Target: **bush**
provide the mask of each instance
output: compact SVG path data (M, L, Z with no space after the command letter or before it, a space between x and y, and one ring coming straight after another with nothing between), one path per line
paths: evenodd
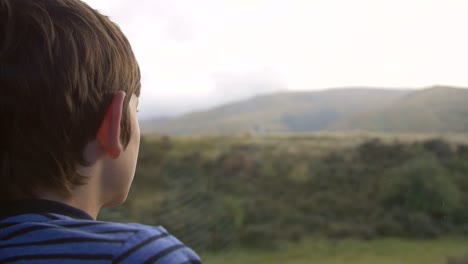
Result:
M445 158L449 157L454 153L450 144L440 139L433 139L427 141L423 143L423 147L427 150L433 153L438 157L441 158Z
M386 173L385 175L386 179L384 188L388 188L388 192L383 200L387 208L400 207L411 212L420 212L436 218L442 218L456 211L459 207L461 194L458 188L448 175L447 171L434 159L422 157L409 162Z
M326 233L327 236L332 239L342 239L349 238L353 237L367 240L374 239L377 235L376 230L372 226L352 223L330 223L327 228Z
M446 264L468 264L468 256L465 256L461 257L448 257L447 260Z
M440 230L429 216L423 213L414 212L416 213L411 212L407 214L404 225L408 236L409 234L411 237L424 238L428 239L431 238L436 238L441 234L441 230Z
M240 239L243 246L249 247L253 247L263 249L275 249L279 246L276 234L277 235L282 230L270 224L257 224L255 225L249 225L244 227L240 234Z
M394 216L390 215L386 215L376 223L376 231L378 236L384 236L393 237L406 235L405 231L405 227L403 227L402 222L395 219Z
M325 235L336 240L348 237L371 239L377 236L400 236L416 238L431 238L442 234L461 233L468 234L468 167L466 163L468 147L458 146L457 151L451 150L449 144L438 140L421 143L405 144L399 143L385 144L377 140L372 140L354 148L331 148L329 152L320 151L320 155L311 151L316 143L275 138L253 142L251 138L169 138L143 139L140 150L139 164L132 189L126 204L118 209L103 211L100 219L127 222L140 222L151 225L162 225L190 246L198 250L218 250L242 246L270 249L275 248L283 241L297 241L310 234Z

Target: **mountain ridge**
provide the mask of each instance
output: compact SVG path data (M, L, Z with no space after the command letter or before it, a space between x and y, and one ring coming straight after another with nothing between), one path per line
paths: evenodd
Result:
M440 85L421 89L383 89L367 87L340 88L316 91L304 91L282 92L258 96L245 100L231 103L212 108L158 121L146 121L141 124L143 134L159 133L174 135L231 134L240 133L286 133L305 132L361 130L383 132L468 132L468 89Z

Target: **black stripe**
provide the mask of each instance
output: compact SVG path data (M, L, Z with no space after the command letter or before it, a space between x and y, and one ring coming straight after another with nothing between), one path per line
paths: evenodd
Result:
M65 223L63 224L57 223L56 222L57 226L64 227L72 227L70 228L76 227L80 227L96 225L109 224L105 222L88 221L90 222L78 222L78 223L73 220L63 220L64 221L74 221L71 223ZM14 225L18 224L22 224L25 222L7 222L9 223L4 223L0 224L0 228L8 227ZM42 216L47 217L49 217L45 214ZM63 219L58 218L55 220L61 220ZM56 216L50 215L50 217L54 217Z
M60 226L70 228L78 227L91 226L96 225L109 224L105 222L98 222L88 221L90 222L86 222L82 223L83 222L78 223L72 222L74 223L60 225ZM63 220L66 221L71 221L69 220Z
M11 244L0 246L0 249L29 246L36 246L51 245L55 244L72 243L94 243L92 242L101 243L113 243L122 244L126 241L124 240L107 239L89 238L65 238L61 239L54 239L35 242L27 242L23 243Z
M6 236L1 238L1 240L7 240L20 235L24 235L24 234L39 230L51 228L74 228L88 226L98 225L105 224L104 222L88 222L86 223L78 223L67 225L40 225L30 226L16 231L11 233Z
M169 235L168 233L164 233L154 236L151 237L143 241L127 251L114 260L113 263L118 263L120 262L129 256L136 251L145 246L159 239L166 237L170 236Z
M160 259L169 254L179 249L186 247L185 245L181 244L179 245L175 245L168 248L162 251L155 255L151 258L144 262L145 263L154 263L156 262Z
M56 226L46 225L47 226L41 225L37 225L33 226L30 226L16 231L11 233L6 236L2 237L1 240L7 240L15 237L21 235L35 231L40 230L54 228L56 228Z
M72 218L79 219L94 220L91 216L84 211L66 204L58 202L48 200L34 199L27 199L25 200L20 200L4 202L0 203L0 218L18 216L27 214L31 214L52 213L70 217Z
M50 220L59 220L60 218L53 215L49 213L37 213L37 214L42 216Z
M191 260L187 261L180 264L201 264L203 263L199 260Z
M17 222L9 222L11 223L6 223L0 224L0 229L2 228L6 228L14 225L21 224Z
M94 255L88 254L89 255L75 254L45 254L39 255L41 254L37 254L33 255L29 255L17 256L4 259L0 259L0 262L3 263L18 261L25 260L43 260L52 259L56 260L58 259L71 260L69 259L76 260L111 260L113 257L113 255L107 254L98 254Z
M122 229L120 230L116 229L114 230L100 231L94 232L92 233L99 234L106 234L123 233L135 233L139 231L140 230L130 229Z

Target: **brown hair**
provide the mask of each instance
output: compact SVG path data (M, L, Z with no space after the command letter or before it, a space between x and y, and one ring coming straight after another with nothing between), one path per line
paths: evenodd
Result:
M125 101L121 128L123 145L127 146L130 138L131 128L128 112L128 106L131 94L140 95L140 71L129 42L119 28L106 17L79 0L0 0L0 196L0 200L18 199L35 197L37 188L51 189L66 197L73 187L85 183L86 178L76 173L76 164L88 165L83 156L84 147L95 137L113 94L117 91L125 91L127 95Z

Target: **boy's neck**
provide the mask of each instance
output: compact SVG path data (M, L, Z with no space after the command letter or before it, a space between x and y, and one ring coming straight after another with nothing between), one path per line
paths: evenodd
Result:
M57 202L62 203L81 210L89 214L92 218L96 220L100 210L103 207L97 201L99 200L91 194L87 195L86 193L78 191L74 191L74 193L68 198L64 198L52 192L46 192L42 193L37 197L40 199L48 200Z

